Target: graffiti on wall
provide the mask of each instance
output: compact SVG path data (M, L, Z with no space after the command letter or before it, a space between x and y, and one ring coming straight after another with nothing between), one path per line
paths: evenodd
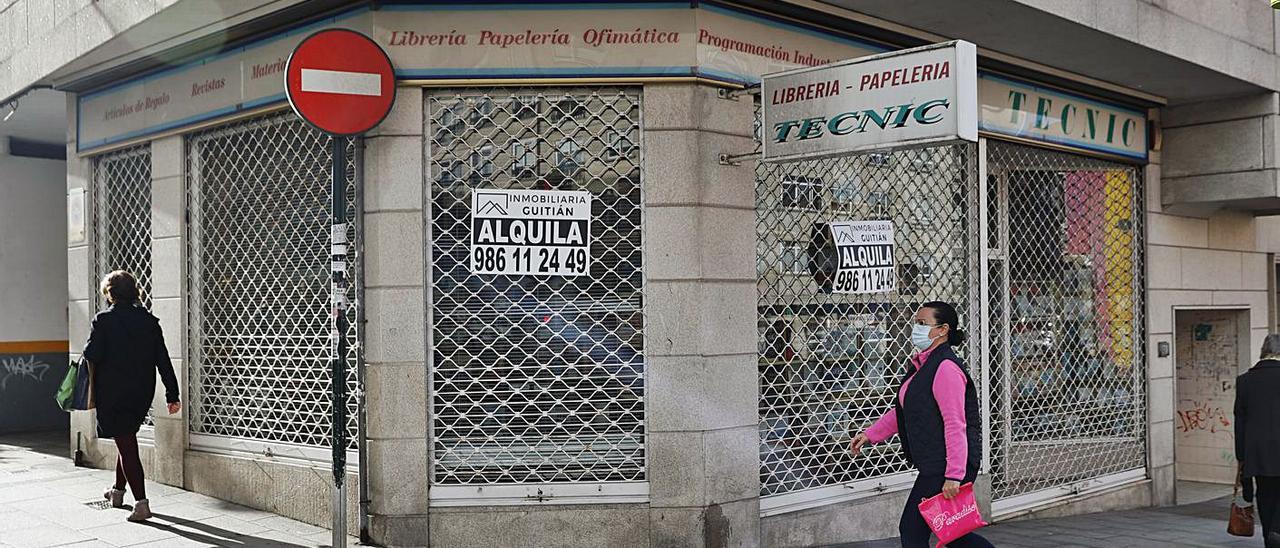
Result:
M1191 406L1177 411L1179 421L1178 428L1180 432L1205 431L1214 434L1221 432L1231 433L1231 414L1227 412L1221 407L1205 401L1193 401Z
M46 374L51 366L37 359L35 355L11 356L0 357L0 390L6 390L11 380L27 380L37 384L42 383Z

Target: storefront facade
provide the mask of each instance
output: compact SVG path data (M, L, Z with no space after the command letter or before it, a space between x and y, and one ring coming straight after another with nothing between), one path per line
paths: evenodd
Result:
M850 456L848 440L887 409L908 356L911 314L926 300L953 302L972 337L963 352L983 397L984 459L979 487L994 519L1162 504L1173 496L1173 382L1167 356L1155 350L1196 281L1183 261L1152 249L1158 222L1162 97L980 53L978 76L979 140L796 162L760 163L762 97L751 88L763 74L900 49L923 39L882 33L850 11L840 24L817 24L819 11L780 14L729 3L352 5L262 33L166 67L78 91L69 106L68 192L85 207L85 238L68 244L72 356L99 302L94 281L111 268L129 268L142 280L186 389L183 416L155 413L145 431L153 441L144 458L154 479L319 524L329 521L329 138L307 126L283 103L283 63L299 40L318 29L343 26L367 33L388 50L400 81L392 114L368 136L348 141L348 272L352 273L349 383L350 527L388 545L802 546L892 537L913 473L893 442ZM473 228L473 195L507 190L571 191L587 197L590 213L588 252L549 256L560 275L477 274ZM821 291L810 272L812 227L824 222L890 220L896 228L897 288L890 293L845 295ZM1246 307L1264 320L1244 328L1252 338L1266 332L1270 310L1266 253L1236 248L1235 286L1205 290L1209 303ZM92 415L77 412L71 420L93 462L113 463L111 443L92 439ZM1179 269L1177 288L1150 270Z

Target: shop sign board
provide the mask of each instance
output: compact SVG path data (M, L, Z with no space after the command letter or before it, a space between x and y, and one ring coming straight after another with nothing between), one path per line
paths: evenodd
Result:
M362 134L379 124L389 112L395 97L395 75L389 58L379 45L362 33L348 29L326 29L311 35L302 41L289 57L285 70L285 87L288 100L295 113L316 128L332 135L347 136Z
M584 191L552 191L505 189L475 189L471 196L471 272L478 274L526 275L575 277L588 274L590 265L591 226L591 193Z
M981 99L980 130L1142 160L1146 159L1148 150L1146 114L1139 110L1106 103L1082 96L997 75L983 73L979 79L979 95Z
M762 79L763 133L763 161L784 161L964 140L977 141L977 93L976 46L964 41L954 41L838 62L833 64L766 75Z
M897 272L895 256L894 227L892 221L846 221L829 223L832 240L836 246L838 265L832 287L832 293L858 294L891 292L897 289Z
M757 84L764 74L875 59L877 55L901 56L889 46L802 23L784 23L747 11L705 2L694 8L630 3L592 4L561 3L542 5L489 4L460 7L392 4L375 11L355 10L202 59L78 95L76 147L82 154L127 141L194 126L215 119L282 104L286 99L284 72L290 54L305 36L325 28L348 28L368 34L390 57L398 80L445 82L450 80L632 77L655 78L699 78L737 85ZM977 75L978 122L982 131L1116 156L1146 159L1146 115L1141 111L989 73ZM917 103L899 129L896 109L888 117L884 109L904 104L856 105L875 114L867 115L863 133L896 138L916 123ZM892 72L886 80L894 95L920 89L925 81L903 85L903 79L924 78L924 67L916 75L900 72L895 87ZM787 106L798 107L812 103L796 92ZM816 84L802 95L819 94ZM939 108L920 115L927 121ZM848 119L838 129L863 119ZM824 139L805 139L807 146ZM809 131L824 128L810 122ZM798 140L798 125L791 136Z

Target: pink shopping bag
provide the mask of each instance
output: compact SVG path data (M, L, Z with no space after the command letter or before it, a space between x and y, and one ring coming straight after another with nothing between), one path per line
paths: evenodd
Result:
M966 483L960 487L958 494L948 501L941 493L919 503L919 510L928 525L940 540L935 548L941 548L952 541L986 525L980 514L974 493L972 483Z

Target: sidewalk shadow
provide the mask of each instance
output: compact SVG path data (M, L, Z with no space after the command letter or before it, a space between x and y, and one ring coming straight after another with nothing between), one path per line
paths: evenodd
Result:
M70 435L68 429L56 429L48 431L0 434L0 446L11 446L14 453L28 451L39 454L64 458L70 460L71 452L68 442ZM0 451L1 456L5 451ZM12 458L10 455L4 458Z
M159 513L153 513L153 519L165 520L166 524L153 521L142 522L139 524L170 532L194 542L228 548L315 548L314 546L297 544L276 540L257 537L248 534L238 533L209 525L196 521L192 521Z

